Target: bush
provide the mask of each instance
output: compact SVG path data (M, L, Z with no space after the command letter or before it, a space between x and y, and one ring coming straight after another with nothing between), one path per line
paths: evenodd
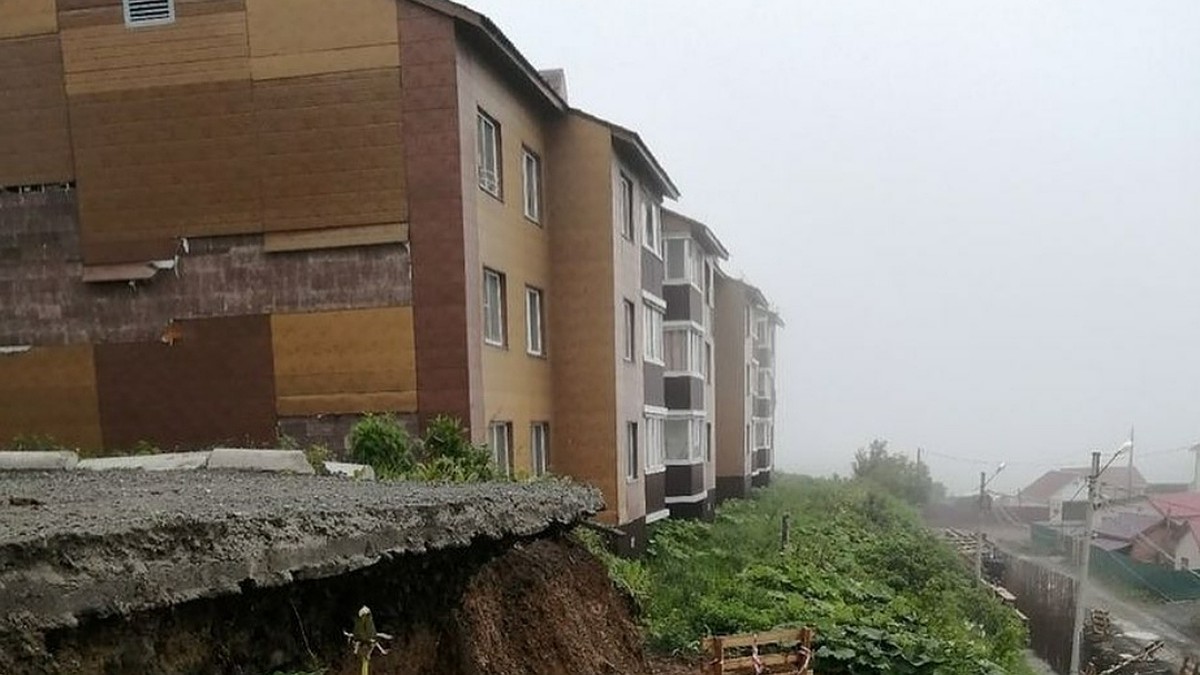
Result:
M391 414L376 415L368 414L356 423L352 429L350 440L350 453L354 461L372 466L380 478L402 478L412 472L416 464L414 457L414 443L404 425Z
M427 426L422 445L423 462L419 465L414 476L420 480L463 482L489 481L497 477L490 453L486 447L472 444L461 424L457 419L446 416L436 416Z
M709 634L756 632L784 626L810 626L816 628L819 672L984 675L1003 671L1020 672L1025 634L1017 617L980 587L948 547L925 530L911 508L892 497L870 492L858 483L779 476L772 488L757 491L753 499L725 503L712 523L667 520L653 527L647 556L641 561L621 561L602 555L616 581L640 600L649 645L664 652L696 651L699 638ZM784 514L792 516L791 544L780 549L780 526Z

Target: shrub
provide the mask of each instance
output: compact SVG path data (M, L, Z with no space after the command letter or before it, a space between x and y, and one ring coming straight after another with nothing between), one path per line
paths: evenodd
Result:
M321 444L314 444L304 450L306 459L313 468L316 474L321 475L326 475L328 471L325 466L325 462L329 460L330 456L330 452L327 447Z
M379 415L367 414L352 427L350 442L351 457L357 462L371 465L380 478L395 478L404 477L415 468L414 452L414 443L405 426L392 415L388 414Z
M417 467L413 477L419 480L460 482L474 482L492 480L497 476L487 447L472 444L458 419L446 416L437 416L428 423L422 445L423 462Z

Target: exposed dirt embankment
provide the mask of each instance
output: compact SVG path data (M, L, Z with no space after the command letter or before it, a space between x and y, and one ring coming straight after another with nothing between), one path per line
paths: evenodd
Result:
M0 673L258 673L316 663L338 666L347 649L343 635L361 605L371 606L380 630L397 634L396 651L376 664L375 673L644 673L637 633L623 598L615 592L599 562L562 534L575 522L600 507L594 491L552 484L439 487L416 485L366 485L331 479L198 473L0 475Z

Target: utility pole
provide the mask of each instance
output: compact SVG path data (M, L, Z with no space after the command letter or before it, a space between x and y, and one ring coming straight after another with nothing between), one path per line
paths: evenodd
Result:
M1134 427L1131 426L1128 449L1129 455L1128 464L1127 487L1126 497L1131 499L1134 495L1133 493L1134 449Z
M1080 660L1082 635L1085 614L1090 558L1093 534L1095 505L1098 497L1097 490L1101 453L1093 451L1091 473L1088 477L1088 500L1085 519L1085 528L1081 558L1080 572L1077 580L1075 613L1074 617L1070 675L1078 675L1082 664Z
M977 517L975 561L975 575L977 579L983 580L983 569L982 565L983 553L983 524L987 479L986 471L980 471L980 479L979 498Z
M1194 456L1194 474L1191 489L1192 492L1200 492L1200 444L1196 444L1190 449Z

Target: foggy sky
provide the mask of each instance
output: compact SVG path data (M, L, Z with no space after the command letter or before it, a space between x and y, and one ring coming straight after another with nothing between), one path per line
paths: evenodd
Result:
M1152 480L1189 480L1192 456L1181 449L1200 440L1200 4L1193 0L990 0L754 0L465 0L495 21L538 68L565 67L572 104L638 130L683 190L680 210L711 225L735 256L731 264L775 300L788 324L780 339L777 465L811 474L848 473L854 450L879 436L898 449L926 448L935 477L959 491L972 488L981 469L1008 462L993 486L1013 491L1053 464L1086 465L1091 449L1114 451L1135 425L1139 468Z

